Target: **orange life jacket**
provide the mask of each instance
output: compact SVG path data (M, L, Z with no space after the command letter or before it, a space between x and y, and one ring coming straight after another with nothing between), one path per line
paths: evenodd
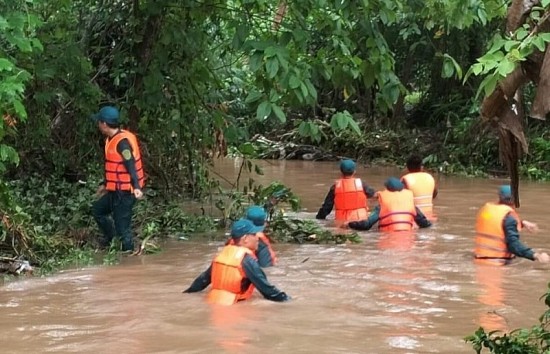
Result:
M246 288L243 288L243 281L247 279L244 271L242 267L242 262L246 254L256 258L251 250L245 247L233 245L226 245L216 257L212 263L211 284L212 287L207 298L207 302L223 305L231 305L239 301L250 298L255 288L251 282Z
M377 193L379 201L380 208L378 226L380 231L407 231L412 230L415 222L414 220L416 213L412 191L406 189L399 191L391 191L385 190Z
M259 232L255 234L258 236L259 240L263 241L266 245L269 251L272 261L272 265L276 265L277 259L274 251L272 247L269 239L265 234L264 232ZM229 239L226 243L226 245L235 245L235 242L233 238L229 238Z
M133 191L133 187L131 181L131 177L123 163L123 157L117 150L117 146L120 141L124 139L128 140L132 149L132 153L135 161L136 171L140 188L143 188L144 182L144 173L140 151L136 136L128 131L122 130L111 138L107 139L105 146L105 186L106 190L111 191L121 190L122 191Z
M258 232L257 235L260 241L263 241L266 245L269 251L271 257L272 263L272 265L276 265L277 259L277 258L274 251L272 247L269 239L267 236L264 232Z
M433 195L435 187L435 180L428 172L411 172L402 177L406 184L407 188L413 192L415 206L419 208L429 219L433 214Z
M361 179L352 177L346 178L345 177L336 181L335 186L335 221L354 221L363 220L368 218L368 211L367 198L362 184Z
M521 222L517 213L512 207L507 205L490 202L484 205L478 212L476 220L476 229L475 248L474 252L477 263L482 263L494 265L506 265L514 256L508 249L505 238L505 233L503 227L503 222L508 213L518 221L518 231L521 230Z

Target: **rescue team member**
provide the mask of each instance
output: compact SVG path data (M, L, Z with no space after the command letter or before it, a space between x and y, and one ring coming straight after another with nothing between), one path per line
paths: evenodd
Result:
M372 198L375 194L375 190L366 185L361 179L354 177L356 169L355 161L345 159L340 162L340 169L342 176L330 189L323 203L316 216L317 219L325 219L331 212L334 206L335 210L335 219L337 223L344 223L348 221L354 221L366 219L368 216L368 209L367 198Z
M132 218L132 210L136 199L143 198L144 174L140 150L136 136L130 132L120 129L119 112L115 107L105 106L96 114L92 116L97 123L99 129L106 138L105 149L105 179L95 194L99 197L92 205L92 213L103 235L102 246L108 248L116 233L122 240L122 251L133 251ZM114 222L114 229L113 223L109 217L110 213Z
M474 252L476 263L496 265L507 265L515 256L546 263L550 262L550 257L547 253L541 252L535 252L523 244L520 240L519 231L524 227L528 230L534 232L538 231L538 226L534 223L525 220L521 221L518 214L512 206L513 202L512 191L510 185L504 185L499 188L498 194L499 198L498 203L490 202L486 203L478 212L476 222L476 229L475 248Z
M381 231L409 231L413 229L415 222L421 228L431 227L431 223L419 209L415 207L413 193L409 190L405 189L401 181L395 177L391 177L386 180L385 185L386 189L377 193L379 205L375 208L366 220L348 222L349 227L356 230L369 230L374 224L378 222L378 229Z
M417 155L412 155L406 162L408 173L403 176L401 180L405 187L413 192L415 205L429 218L433 218L433 199L435 199L438 193L435 181L432 175L423 171L422 158Z
M252 206L247 209L246 215L246 219L250 220L255 226L261 227L261 231L257 232L258 240L258 247L255 254L260 267L270 267L276 264L276 256L269 239L264 232L267 215L263 207L258 206ZM235 244L233 238L230 238L227 243L232 245Z
M259 239L257 251L255 252L258 262L261 267L268 267L272 266L276 264L277 260L275 253L271 245L270 239L268 237L264 232L266 224L267 215L264 208L255 205L248 208L246 214L246 219L250 220L254 225L263 228L257 234Z
M225 305L231 305L239 301L250 299L255 288L268 300L280 302L288 301L292 298L268 282L265 274L260 267L254 253L258 246L258 238L256 234L261 231L262 227L254 225L250 220L241 219L232 224L231 233L234 244L227 244L214 259L210 267L195 279L191 286L183 292L190 293L201 291L212 283L212 287L207 298L209 303Z

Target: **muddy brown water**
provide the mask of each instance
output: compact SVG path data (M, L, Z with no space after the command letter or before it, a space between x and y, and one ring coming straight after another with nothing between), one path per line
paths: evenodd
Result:
M361 233L364 243L345 245L309 245L275 244L281 264L266 270L269 280L294 298L290 303L275 303L264 300L257 293L251 301L225 308L211 307L204 302L205 293L187 294L180 293L209 263L222 244L198 239L168 242L161 254L123 258L120 265L69 270L43 278L28 278L6 284L0 290L0 333L2 353L361 353L471 353L475 352L461 339L482 325L488 329L506 330L533 325L546 308L539 298L548 286L550 266L522 259L504 269L478 266L472 262L473 228L476 211L486 201L496 199L496 187L506 181L495 179L473 179L439 176L440 194L436 200L437 223L430 229L419 230L411 237L393 238L371 231ZM333 180L339 176L335 162L258 161L266 175L253 177L265 185L274 180L279 180L291 187L302 199L304 210L297 214L303 218L313 218ZM539 234L522 233L522 240L533 248L549 250L547 213L550 196L549 184L521 181L522 218L539 223ZM387 176L400 174L401 170L390 168L368 168L359 165L358 175L378 190ZM234 183L239 167L239 160L223 160L216 164L215 172Z

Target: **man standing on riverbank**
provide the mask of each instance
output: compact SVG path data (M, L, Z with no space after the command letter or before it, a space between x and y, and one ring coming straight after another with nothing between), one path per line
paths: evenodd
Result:
M524 227L529 231L534 232L538 231L538 226L534 223L520 219L518 214L513 207L513 200L511 187L508 185L504 185L499 188L498 195L499 199L498 203L490 202L486 203L479 211L477 215L476 228L475 249L474 251L476 263L495 265L508 265L515 256L538 261L542 263L546 263L550 262L550 256L544 252L535 252L530 248L526 247L520 240L519 231Z
M93 118L96 122L101 133L106 137L105 150L105 179L98 189L96 194L99 198L92 204L92 213L103 235L102 246L108 248L116 233L121 239L122 243L122 251L133 251L132 216L132 210L136 200L143 197L144 174L140 150L136 136L132 133L120 128L120 116L117 108L110 106L104 106ZM110 213L115 225L109 218Z
M350 221L356 221L368 218L368 206L367 199L372 198L375 194L375 190L366 185L361 179L355 178L356 166L355 162L348 159L343 159L340 164L340 169L342 176L330 189L326 196L324 201L316 216L317 219L325 219L331 212L334 206L335 210L335 220L337 224L344 224Z

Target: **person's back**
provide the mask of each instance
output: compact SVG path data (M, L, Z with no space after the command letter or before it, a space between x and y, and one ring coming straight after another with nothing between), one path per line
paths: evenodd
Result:
M476 231L474 255L475 262L481 264L497 265L499 266L508 264L515 256L546 263L550 261L550 257L545 252L535 252L523 244L520 240L519 231L524 227L531 231L537 231L538 228L536 224L521 219L513 207L513 199L511 189L509 185L504 185L499 188L498 194L499 198L498 203L490 202L485 204L479 211L476 218Z
M374 224L378 223L378 227L380 231L390 232L397 231L409 231L413 229L415 223L421 228L431 227L431 223L419 209L414 206L414 200L412 192L404 188L403 184L397 177L389 177L384 183L386 190L377 193L379 205L375 207L367 219L359 221L353 221L348 223L349 227L356 230L369 230Z
M504 220L509 214L518 221L519 218L512 207L504 204L488 202L480 209L477 215L475 228L476 232L474 253L475 257L478 261L483 260L490 264L503 265L509 262L515 256L509 252L505 237L505 232L502 225ZM518 230L521 231L521 224L519 223Z
M233 245L226 245L222 250L215 258L212 264L211 289L207 297L208 302L223 305L230 305L242 300L250 298L254 290L253 284L244 276L244 272L242 266L242 261L247 254L255 258L254 253L245 247Z
M367 199L374 196L375 191L371 188L363 183L361 179L355 177L355 172L356 164L351 160L342 160L340 163L341 178L336 181L331 187L323 203L316 216L317 219L325 219L327 215L335 208L335 220L337 224L342 224L349 221L354 221L368 218L368 206Z
M405 189L392 191L386 189L386 190L377 193L380 207L379 220L379 231L409 231L413 229L416 212L414 203L413 194L410 190Z
M407 168L409 172L402 177L402 181L406 188L413 192L415 205L417 207L429 218L433 218L433 199L437 194L437 192L435 180L432 175L424 171L422 167L422 160L419 156L413 155L407 161Z
M364 192L362 182L360 179L352 176L345 176L335 182L335 221L354 221L363 219L368 217L368 212L367 197Z

